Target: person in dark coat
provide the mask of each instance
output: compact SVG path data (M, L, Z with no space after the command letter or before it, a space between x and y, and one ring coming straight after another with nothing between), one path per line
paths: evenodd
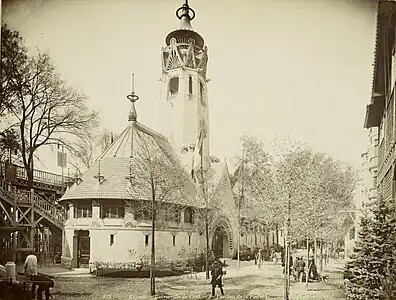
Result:
M313 256L310 260L309 265L309 278L311 278L315 280L318 280L319 278L320 277L318 272L317 269L314 258Z
M211 298L214 298L215 296L215 290L216 286L218 286L222 295L224 295L223 285L222 283L223 269L223 265L219 259L219 258L216 257L214 262L212 265L211 273L212 279L211 278L212 291Z
M300 277L303 272L304 274L305 268L305 262L302 257L298 258L297 256L296 260L297 259L294 266L294 276L295 280L300 280Z

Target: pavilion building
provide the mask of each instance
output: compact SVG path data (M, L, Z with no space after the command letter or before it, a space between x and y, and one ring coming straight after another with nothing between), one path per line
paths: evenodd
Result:
M151 241L151 201L150 184L137 190L136 185L140 178L146 176L150 166L142 168L142 159L148 152L153 153L184 176L183 184L169 193L156 215L156 256L171 259L180 258L183 252L204 253L206 248L206 242L201 211L210 206L211 199L204 200L201 186L195 176L190 176L193 167L198 175L200 169L211 174L212 195L221 200L221 205L216 207L218 214L210 226L210 247L217 256L224 257L232 257L236 251L238 235L242 235L241 244L254 245L264 245L267 240L263 225L246 226L246 230L241 230L233 189L227 164L209 155L209 121L207 87L207 77L208 49L202 37L192 29L191 21L195 16L195 11L186 3L176 11L181 22L179 28L168 34L165 40L166 44L161 50L162 60L162 81L164 93L161 97L162 135L138 122L134 102L140 98L133 92L127 97L131 102L128 125L114 142L95 162L65 193L60 202L68 208L68 217L64 227L62 257L63 264L74 267L103 262L121 263L148 259ZM196 159L197 149L201 145L200 158Z

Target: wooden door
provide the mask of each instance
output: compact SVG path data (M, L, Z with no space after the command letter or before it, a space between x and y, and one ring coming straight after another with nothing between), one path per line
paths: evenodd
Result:
M89 231L81 231L79 232L78 241L78 267L87 266L89 265L90 255L90 242Z

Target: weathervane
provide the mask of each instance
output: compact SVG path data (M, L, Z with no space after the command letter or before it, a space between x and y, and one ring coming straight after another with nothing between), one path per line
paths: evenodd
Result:
M131 109L129 115L128 121L137 121L137 115L134 102L135 103L138 99L139 101L139 96L135 94L134 85L134 73L132 73L132 90L131 94L127 96L127 98L131 103Z

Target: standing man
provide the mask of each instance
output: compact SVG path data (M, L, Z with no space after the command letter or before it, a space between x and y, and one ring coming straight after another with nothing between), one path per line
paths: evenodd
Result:
M211 298L214 298L215 296L215 290L216 286L218 286L222 295L224 296L223 286L222 283L223 269L223 265L219 259L220 258L216 257L214 262L212 266L211 274L212 278L211 282L212 286L212 293Z
M30 251L29 254L26 259L24 265L24 273L27 278L31 280L33 276L37 276L37 268L38 270L37 258L33 253L33 251ZM33 283L31 292L32 294L32 298L34 299L36 292L36 285L37 284Z
M261 269L263 258L262 248L261 250L260 248L257 254L257 264L259 269Z

